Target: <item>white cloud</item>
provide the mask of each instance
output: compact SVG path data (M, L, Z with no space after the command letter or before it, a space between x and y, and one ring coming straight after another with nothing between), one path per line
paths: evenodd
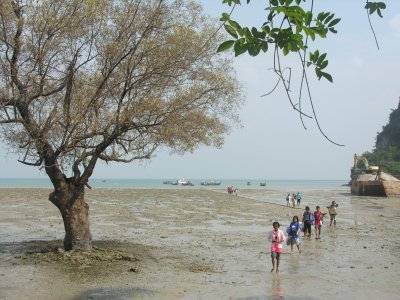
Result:
M389 23L394 32L394 35L398 38L400 38L400 14L396 14L389 22Z
M359 56L354 56L351 60L351 65L356 66L354 67L359 67L363 66L364 62L363 58Z

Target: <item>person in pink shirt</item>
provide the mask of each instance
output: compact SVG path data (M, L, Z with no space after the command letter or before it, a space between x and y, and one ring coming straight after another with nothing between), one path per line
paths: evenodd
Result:
M273 222L273 230L268 233L268 239L271 243L271 251L272 267L271 272L275 272L273 271L279 272L280 256L280 255L283 251L283 248L282 243L284 243L286 239L286 238L282 230L279 229L280 225L279 222Z

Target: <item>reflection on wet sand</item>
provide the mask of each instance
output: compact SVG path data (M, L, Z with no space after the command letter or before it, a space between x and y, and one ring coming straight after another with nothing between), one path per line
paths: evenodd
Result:
M282 287L281 286L281 275L280 277L279 274L277 275L272 276L271 285L271 295L273 300L283 299L284 297L284 291Z

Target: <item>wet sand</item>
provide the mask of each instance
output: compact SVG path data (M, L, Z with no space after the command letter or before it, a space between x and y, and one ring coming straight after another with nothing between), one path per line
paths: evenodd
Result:
M400 242L397 238L400 221L400 199L349 196L348 186L332 190L318 190L302 191L303 197L301 208L286 208L285 191L264 189L239 191L239 196L229 195L222 189L147 190L143 189L99 189L87 191L86 199L90 207L91 229L96 250L90 258L66 259L66 253L52 253L54 248L61 247L64 231L61 217L55 206L47 200L50 189L0 189L0 299L376 299L396 299L398 295L398 282L400 271ZM313 209L319 204L324 212L333 199L339 204L337 228L329 227L327 217L322 228L322 240L309 239L302 242L303 253L289 254L290 250L285 246L279 274L271 273L271 260L266 235L275 220L279 221L284 229L294 215L300 215L307 204ZM137 257L141 260L117 259L125 256Z

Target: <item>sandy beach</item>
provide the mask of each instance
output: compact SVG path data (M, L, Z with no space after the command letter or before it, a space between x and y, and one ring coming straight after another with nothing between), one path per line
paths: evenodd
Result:
M0 188L0 299L381 299L397 299L400 268L400 242L397 237L397 231L400 227L400 199L350 196L348 186L335 189L303 191L301 208L286 208L285 191L265 189L240 190L238 196L227 194L224 189L171 189L167 190L137 189L96 189L87 191L86 200L90 207L90 219L95 251L89 255L77 253L57 253L54 249L61 247L64 230L60 214L48 200L49 189ZM272 222L278 220L285 229L294 215L300 215L307 204L314 210L317 204L326 212L326 207L334 200L339 204L337 228L329 227L328 217L324 222L321 240L309 239L302 242L303 252L291 255L287 245L282 256L280 274L271 273L271 259L266 235L272 228Z

